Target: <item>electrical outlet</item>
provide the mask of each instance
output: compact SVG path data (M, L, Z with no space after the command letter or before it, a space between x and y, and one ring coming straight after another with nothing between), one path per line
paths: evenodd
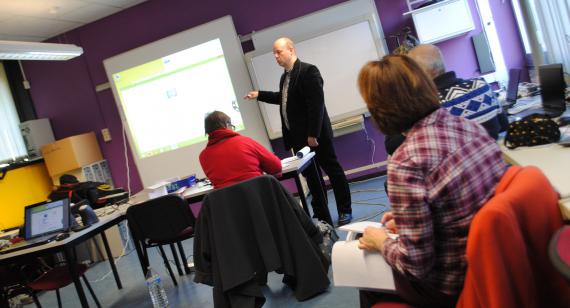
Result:
M101 132L104 142L110 142L112 140L109 129L107 128L105 128L101 130Z

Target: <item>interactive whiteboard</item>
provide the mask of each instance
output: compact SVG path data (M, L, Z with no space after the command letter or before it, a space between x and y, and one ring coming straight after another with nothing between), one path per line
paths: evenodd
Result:
M195 174L201 177L204 175L198 160L199 154L206 145L207 137L204 131L204 117L210 112L217 110L228 114L239 132L252 138L270 149L269 141L265 133L258 108L250 103L243 103L242 95L252 87L243 59L243 54L230 16L228 16L162 39L105 60L104 64L108 75L122 120L125 127L138 170L144 185L149 186L163 180Z

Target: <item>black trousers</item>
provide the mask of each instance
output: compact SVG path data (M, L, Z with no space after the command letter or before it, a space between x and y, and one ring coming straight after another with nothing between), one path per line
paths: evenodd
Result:
M321 172L321 168L329 177L335 198L338 214L348 213L352 213L351 204L351 196L348 182L343 169L338 161L332 140L331 138L318 138L319 146L313 149L315 152L315 159L317 168L307 168L303 173L307 180L308 185L312 195L312 205L315 216L320 219L332 224L332 220L328 208L328 203L325 184ZM296 152L306 145L293 146L294 151Z

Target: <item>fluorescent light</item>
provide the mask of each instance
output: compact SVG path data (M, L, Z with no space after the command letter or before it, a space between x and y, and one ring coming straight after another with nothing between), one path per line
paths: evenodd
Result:
M42 43L38 42L7 41L0 40L0 60L68 60L83 54L83 49L75 45L71 44Z

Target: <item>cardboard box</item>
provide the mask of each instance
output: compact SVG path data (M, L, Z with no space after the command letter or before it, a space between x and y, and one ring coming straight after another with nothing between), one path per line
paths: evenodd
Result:
M42 146L41 150L48 172L51 176L58 175L98 161L103 160L103 158L94 132L73 136L59 140L53 143Z

